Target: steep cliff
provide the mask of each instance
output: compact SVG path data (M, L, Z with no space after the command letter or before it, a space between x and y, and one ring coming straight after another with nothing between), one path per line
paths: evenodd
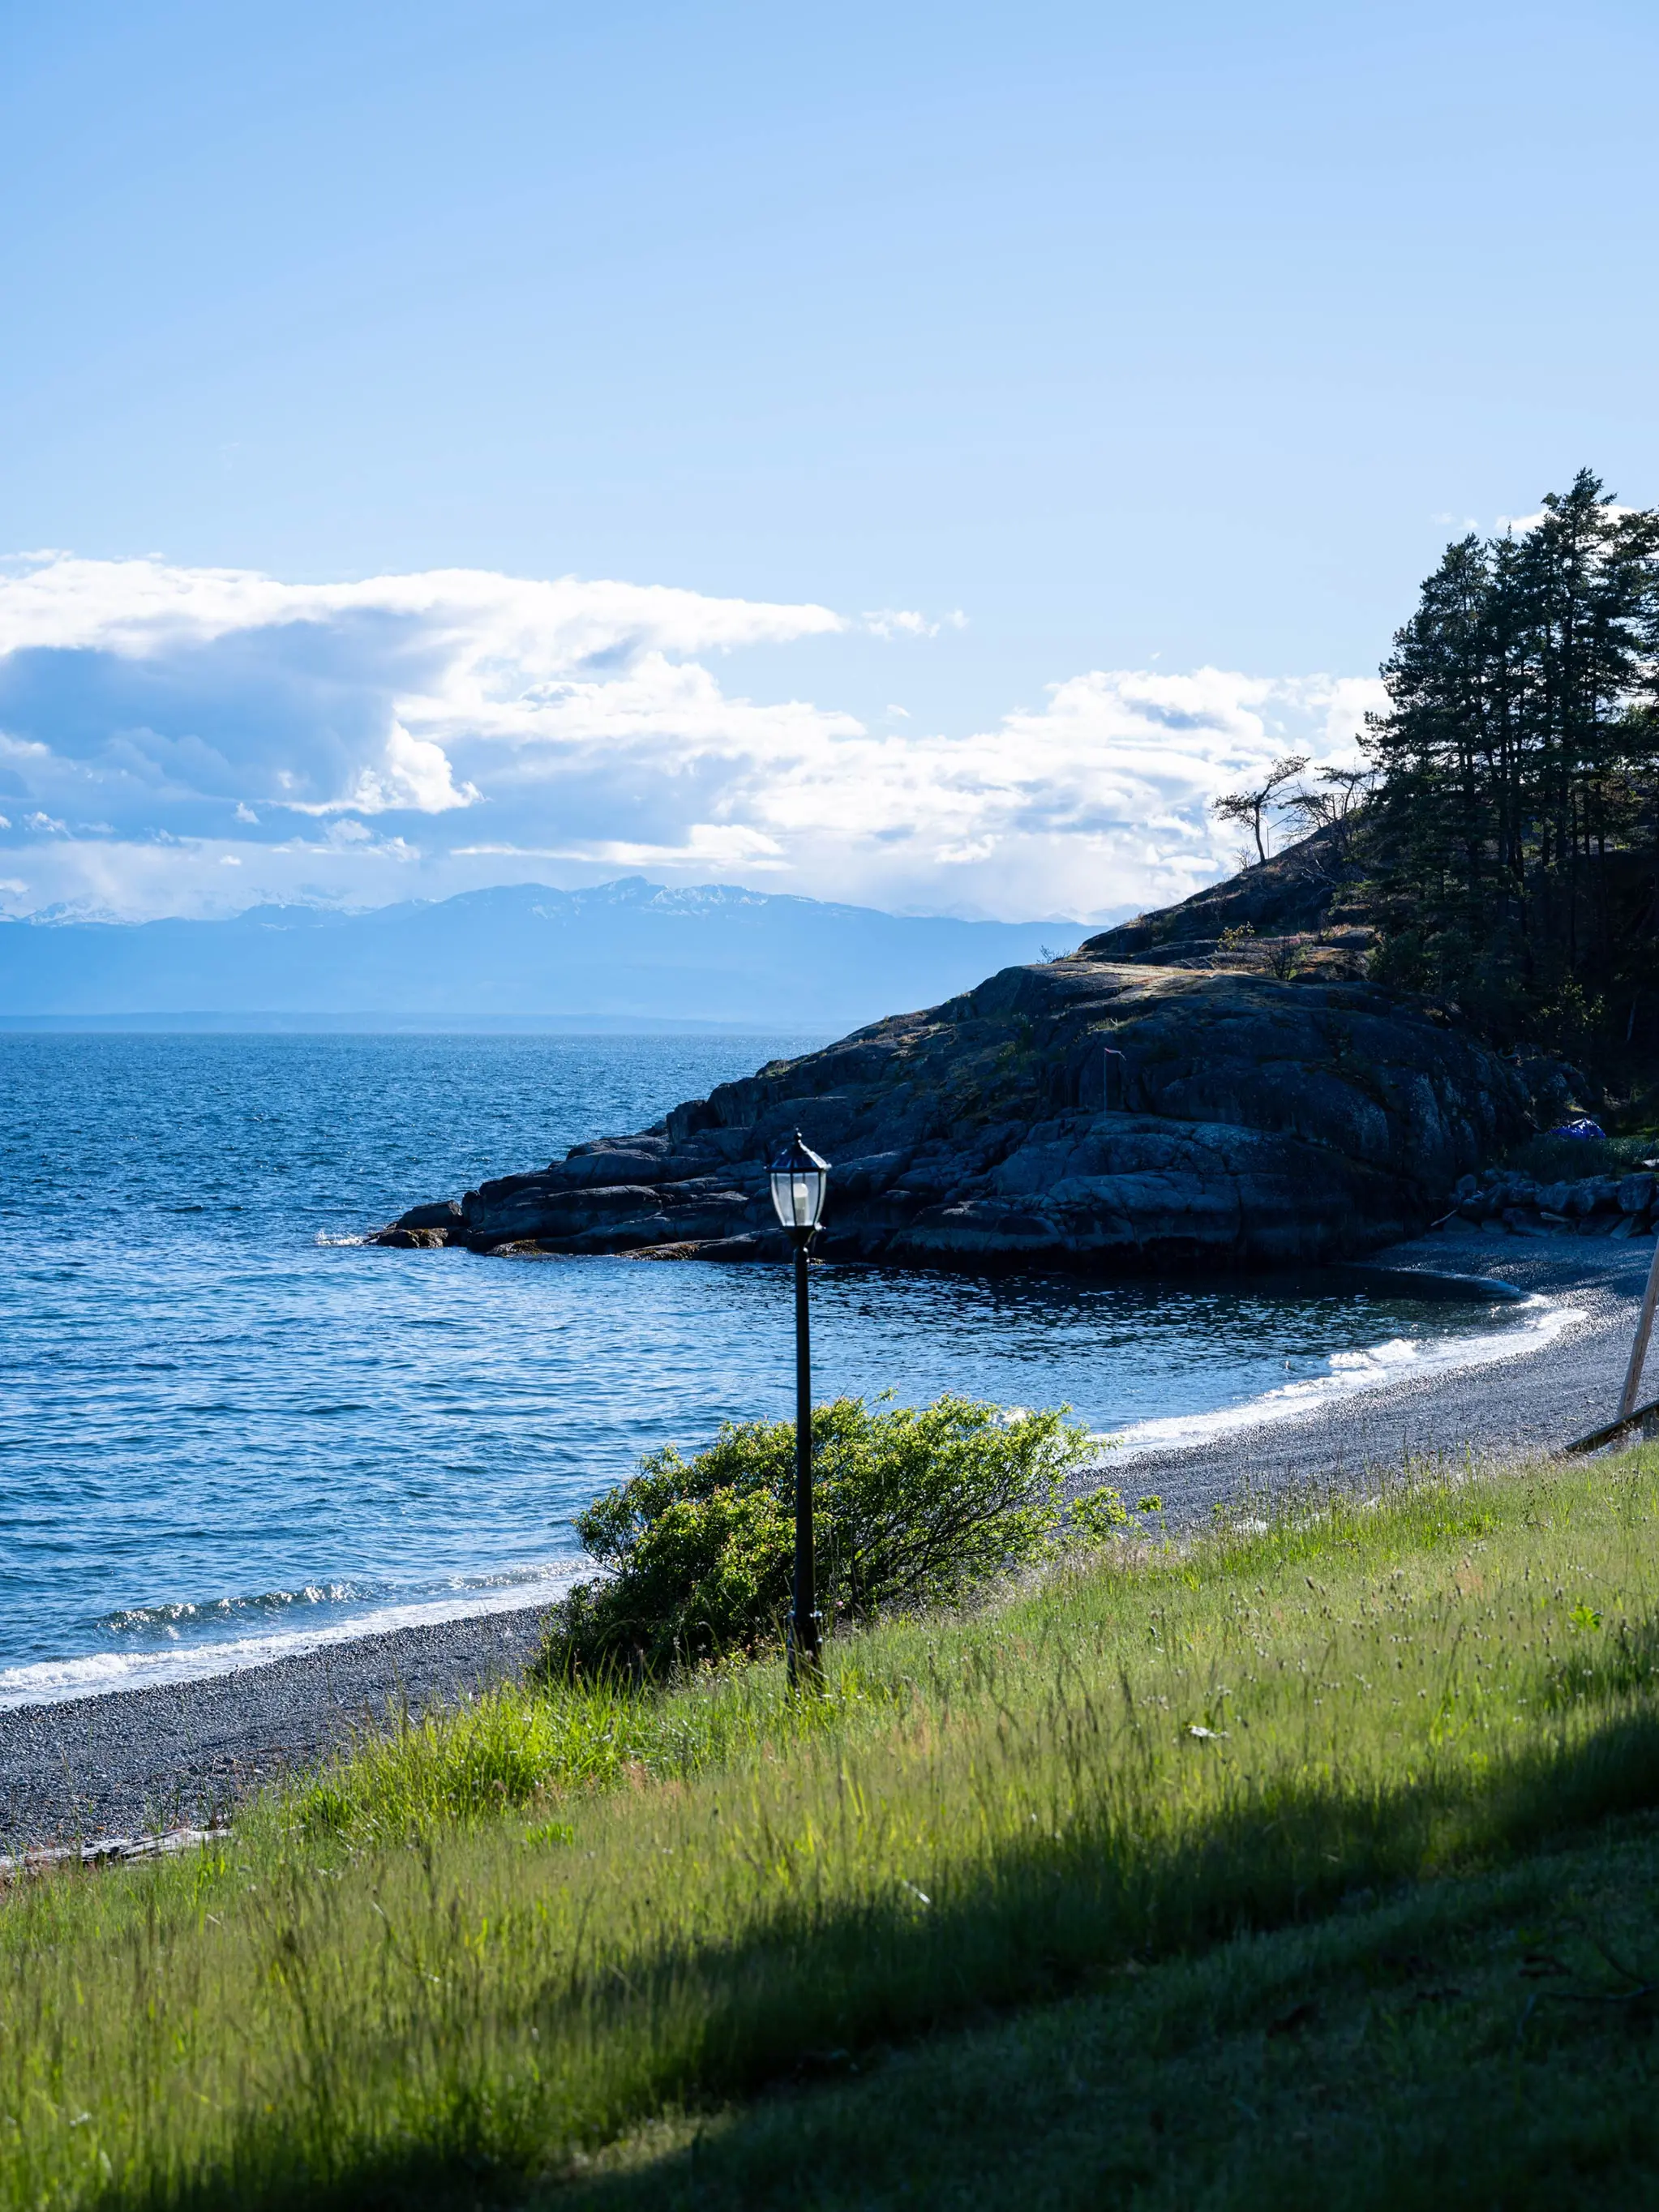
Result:
M651 1130L576 1146L564 1160L404 1214L380 1242L738 1259L781 1254L765 1181L767 1161L795 1127L834 1165L822 1253L907 1265L1066 1265L1104 1271L1273 1264L1351 1256L1420 1228L1463 1175L1528 1127L1522 1079L1433 1010L1367 984L1122 963L1089 945L1067 959L1006 970L942 1006L872 1024L832 1046L683 1103Z

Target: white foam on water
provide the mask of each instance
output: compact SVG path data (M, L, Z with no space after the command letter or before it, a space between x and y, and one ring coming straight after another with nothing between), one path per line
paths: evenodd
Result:
M1397 1337L1368 1348L1332 1354L1324 1373L1297 1380L1237 1405L1200 1414L1157 1417L1100 1437L1123 1458L1205 1443L1234 1431L1307 1419L1362 1394L1498 1364L1538 1352L1586 1318L1577 1307L1535 1295L1505 1308L1515 1317L1504 1328L1460 1338L1421 1340Z
M75 1658L40 1662L0 1669L0 1710L196 1680L254 1668L396 1630L433 1626L552 1603L584 1574L582 1562L529 1569L518 1577L501 1577L487 1585L457 1585L441 1596L384 1603L341 1620L278 1629L233 1639L181 1643L140 1650L106 1650Z
M544 1564L483 1582L458 1581L442 1595L370 1605L342 1619L273 1627L251 1635L98 1653L0 1668L0 1710L201 1680L250 1668L403 1628L428 1626L551 1603L592 1567L588 1562ZM1151 1452L1200 1444L1235 1431L1308 1419L1364 1393L1500 1364L1539 1351L1586 1318L1577 1306L1536 1295L1504 1309L1513 1317L1506 1326L1460 1338L1419 1340L1396 1337L1368 1348L1333 1353L1324 1373L1297 1380L1241 1403L1196 1415L1156 1417L1098 1437L1121 1462ZM350 1595L347 1585L202 1606L198 1617L259 1608L294 1595L312 1603ZM197 1607L144 1608L143 1623L162 1626L162 1615L198 1614ZM1027 1409L1011 1406L1003 1418L1016 1420Z

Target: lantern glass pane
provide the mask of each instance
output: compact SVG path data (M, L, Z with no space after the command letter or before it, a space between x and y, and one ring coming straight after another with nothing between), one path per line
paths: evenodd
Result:
M828 1177L828 1167L798 1138L772 1164L769 1179L774 1209L781 1225L794 1232L809 1232L817 1228L823 1214Z

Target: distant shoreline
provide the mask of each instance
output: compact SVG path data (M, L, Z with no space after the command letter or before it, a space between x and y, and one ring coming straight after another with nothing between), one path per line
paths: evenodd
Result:
M399 1710L418 1715L518 1672L535 1648L541 1607L365 1635L236 1672L0 1711L0 1850L207 1820L266 1784L311 1765ZM1407 1377L1285 1419L1238 1426L1200 1443L1100 1462L1077 1486L1109 1480L1162 1497L1171 1526L1202 1524L1214 1507L1316 1482L1358 1480L1407 1461L1464 1455L1498 1459L1558 1447L1616 1411L1636 1306L1652 1255L1651 1243L1439 1233L1375 1255L1373 1265L1492 1277L1573 1306L1577 1322L1553 1340L1492 1364Z
M750 1021L573 1014L478 1015L366 1011L337 1012L122 1012L105 1014L0 1014L0 1035L432 1036L714 1036L769 1038L774 1033ZM803 1043L830 1032L811 1026L802 1033Z

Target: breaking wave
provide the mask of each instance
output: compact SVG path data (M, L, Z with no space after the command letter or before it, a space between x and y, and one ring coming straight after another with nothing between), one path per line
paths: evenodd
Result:
M110 1617L106 1626L115 1634L145 1629L162 1638L139 1649L114 1650L0 1668L0 1710L195 1680L277 1662L400 1629L426 1627L551 1604L584 1572L583 1562L544 1563L485 1577L458 1577L441 1592L363 1602L345 1585L190 1605L143 1607ZM201 1632L216 1622L243 1623L263 1613L280 1617L283 1624L240 1635L216 1636ZM292 1619L294 1605L321 1609L343 1603L351 1607L346 1618ZM182 1622L192 1632L191 1640L173 1640Z
M1551 1343L1586 1318L1580 1310L1539 1294L1515 1301L1504 1324L1488 1331L1450 1338L1395 1337L1372 1346L1333 1353L1322 1374L1304 1376L1235 1405L1197 1414L1165 1416L1142 1420L1103 1437L1126 1456L1200 1444L1228 1432L1312 1418L1342 1402L1364 1394L1497 1364L1530 1354Z

